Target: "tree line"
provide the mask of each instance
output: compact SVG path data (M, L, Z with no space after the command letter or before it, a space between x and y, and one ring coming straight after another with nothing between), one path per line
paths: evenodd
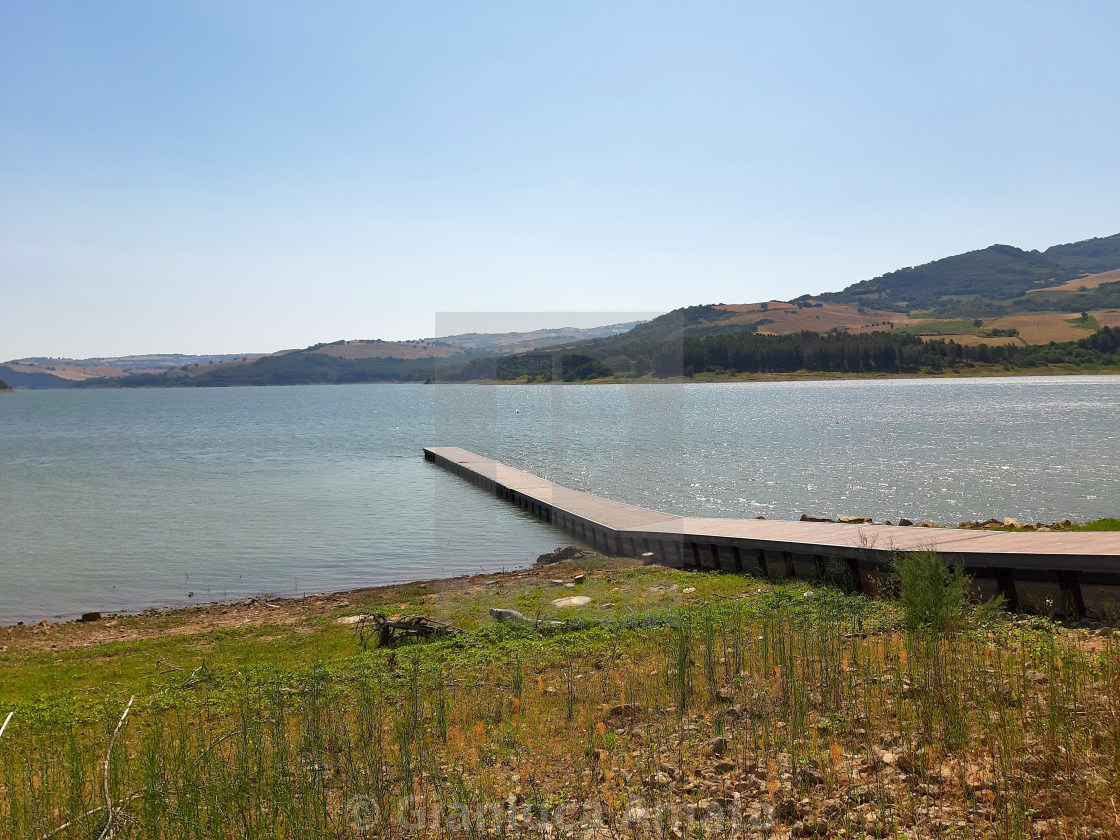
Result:
M999 344L961 345L949 339L925 340L918 336L893 332L851 334L841 331L770 335L742 332L620 345L584 343L577 350L547 350L460 360L372 358L351 359L301 352L265 357L247 364L218 367L195 376L183 373L135 375L107 380L86 380L75 387L185 387L354 383L371 382L460 382L483 381L578 382L615 377L623 379L649 377L660 379L701 375L778 374L799 372L853 374L866 373L911 374L957 371L978 365L997 365L1009 370L1065 365L1088 369L1120 365L1120 329L1107 327L1079 341L1041 345Z
M440 381L471 381L476 380L583 381L611 376L667 378L680 376L809 372L824 373L880 373L901 374L936 373L978 365L999 365L1009 369L1037 368L1052 365L1070 365L1089 368L1120 364L1120 330L1107 327L1080 341L1042 345L998 344L963 345L948 339L926 340L914 335L886 332L851 334L839 330L823 334L808 332L782 335L728 334L640 345L602 359L583 354L538 352L498 358L477 359L442 373Z

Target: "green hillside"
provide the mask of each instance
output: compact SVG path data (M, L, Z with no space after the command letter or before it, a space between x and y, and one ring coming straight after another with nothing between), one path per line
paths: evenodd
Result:
M10 388L43 389L68 388L72 386L72 382L46 372L38 373L28 373L15 370L8 366L0 365L0 371Z
M460 365L477 354L463 353L447 358L405 359L390 357L348 359L314 352L323 345L316 345L312 348L262 357L250 362L221 366L195 374L186 371L152 374L141 374L109 379L87 379L73 387L216 387L310 384L349 384L367 382L423 381L436 377L439 371L450 365Z
M939 315L989 317L1014 311L1068 311L1115 306L1120 300L1120 284L1107 284L1087 292L1040 293L1028 296L1027 292L1056 286L1084 275L1120 268L1120 238L1120 234L1048 248L1045 252L1023 250L1009 245L993 245L983 249L945 258L916 267L908 267L857 283L839 292L819 294L816 299L864 305L899 312L930 310Z

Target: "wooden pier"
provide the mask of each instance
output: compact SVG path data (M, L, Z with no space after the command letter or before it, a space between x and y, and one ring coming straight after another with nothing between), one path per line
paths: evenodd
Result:
M658 563L784 578L830 579L869 594L876 594L894 552L931 550L962 565L973 579L974 595L985 599L1002 593L1010 607L1045 612L1112 616L1120 613L1120 532L1014 532L746 519L681 517L600 498L567 488L457 447L424 448L425 459L532 513L606 555L639 557L650 553Z

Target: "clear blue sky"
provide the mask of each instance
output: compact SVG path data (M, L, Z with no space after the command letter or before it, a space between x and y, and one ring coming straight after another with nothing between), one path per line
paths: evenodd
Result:
M1120 142L1120 3L1103 2L573 2L114 2L1 0L0 5L0 357L261 351L345 338L405 338L432 335L439 311L664 311L696 303L754 301L836 289L886 271L999 242L1033 248L1119 232Z

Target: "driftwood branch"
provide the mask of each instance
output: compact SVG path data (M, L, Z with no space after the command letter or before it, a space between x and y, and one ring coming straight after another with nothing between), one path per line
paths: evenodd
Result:
M355 627L355 632L363 649L374 639L378 647L391 646L405 638L428 637L438 635L449 635L462 632L460 628L419 615L414 615L393 619L382 614L364 615Z
M38 840L46 840L60 833L73 825L75 821L83 819L105 810L106 806L102 805L87 811L74 820L68 821L60 825L54 829L42 835ZM117 807L118 812L125 805L143 796L145 792L136 792L121 800Z
M103 766L103 789L105 801L105 808L108 813L107 823L99 838L111 838L115 836L113 826L115 814L110 792L109 777L109 769L112 751L117 737L119 733L135 699L135 695L132 694L111 736Z

